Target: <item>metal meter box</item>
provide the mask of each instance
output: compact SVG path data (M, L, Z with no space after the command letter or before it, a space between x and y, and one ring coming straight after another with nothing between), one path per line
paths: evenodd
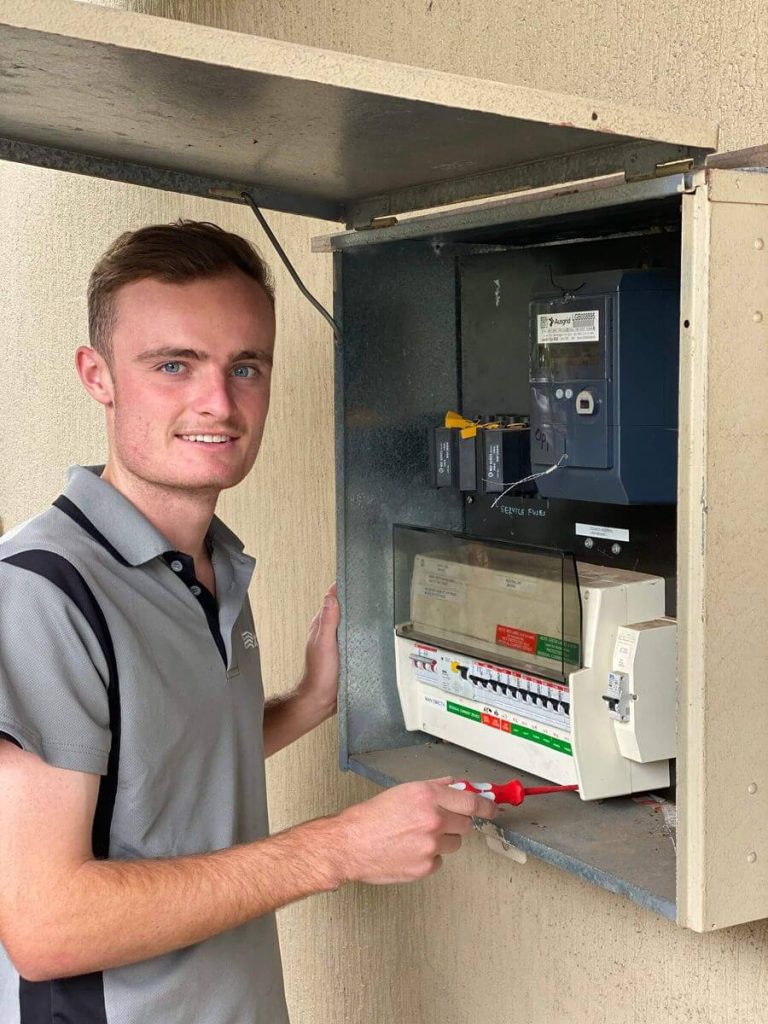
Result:
M533 471L555 470L541 477L538 487L542 496L628 504L672 503L676 500L679 349L679 274L664 270L638 269L571 275L551 282L546 290L535 294L530 304L530 440Z
M406 729L395 681L392 532L396 522L523 544L556 545L581 564L651 575L666 582L665 608L652 610L648 622L677 621L679 726L677 850L647 806L622 798L590 803L559 794L532 819L522 807L497 823L505 842L701 931L768 916L768 767L762 755L768 724L768 702L754 685L747 712L723 678L754 684L768 660L764 605L768 535L754 511L768 505L768 406L762 393L768 373L768 180L765 151L711 157L718 130L678 116L440 73L64 0L0 1L0 158L237 203L245 190L262 207L344 223L352 230L317 242L316 250L334 253L335 316L343 339L335 346L339 589L342 606L341 765L383 784L447 774L502 781L510 769L491 757ZM666 470L662 497L634 504L551 495L433 486L426 441L447 413L510 415L524 428L530 299L543 279L652 270L680 278L677 491L670 504ZM641 769L647 754L646 712L656 698L641 659L589 689L589 724L595 700ZM671 658L660 628L638 642ZM638 693L636 722L620 701Z
M720 685L726 665L760 679L768 641L762 620L768 545L755 521L754 500L768 500L768 484L753 468L767 460L768 412L757 383L768 370L764 254L768 246L768 175L716 168L509 198L486 206L412 218L401 225L351 232L318 242L316 248L335 251L337 303L348 329L337 353L339 521L339 571L345 597L345 690L342 763L379 782L445 774L500 782L513 774L504 760L522 762L519 703L524 688L502 682L506 665L499 656L448 657L455 645L391 636L401 619L388 603L408 587L406 562L391 555L393 523L568 550L581 562L659 577L666 581L666 602L622 628L638 632L640 657L658 639L650 671L644 661L622 668L610 650L587 719L611 729L616 750L639 771L677 746L676 789L660 793L677 811L676 847L649 803L614 797L605 804L558 797L547 808L509 817L505 843L591 878L689 927L705 930L768 914L759 865L768 853L768 827L753 814L768 779L759 755L761 729L768 729L768 704L757 698L755 715L743 716ZM426 439L448 410L536 417L513 384L530 347L531 301L550 277L557 283L601 280L600 292L622 302L621 282L628 273L681 283L661 296L667 336L658 373L674 384L674 401L664 388L658 425L674 434L674 409L678 410L675 475L668 450L659 452L660 488L629 504L590 491L563 496L545 490L558 473L537 479L538 495L434 487L429 477ZM550 706L529 729L557 740L563 733ZM540 689L535 699L551 701L561 682L527 671ZM725 623L751 640L736 652L721 629ZM398 364L404 323L410 326L407 359ZM638 321L656 296L641 293ZM470 692L459 670L482 680ZM415 683L397 696L397 674ZM723 728L748 739L734 747ZM753 523L748 541L739 523ZM458 273L462 309L455 305ZM556 764L537 769L557 775ZM670 353L670 320L676 347ZM666 626L652 632L643 622Z

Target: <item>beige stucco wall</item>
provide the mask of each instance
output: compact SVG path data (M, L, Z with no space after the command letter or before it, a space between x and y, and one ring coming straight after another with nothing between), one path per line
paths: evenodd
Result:
M768 1016L768 927L760 924L706 936L688 933L603 891L531 860L522 868L491 854L477 837L435 877L417 886L384 889L352 888L289 908L280 915L288 994L296 1024L405 1021L409 1024L543 1024L555 1020L595 1024L758 1024ZM721 124L723 148L768 142L767 21L762 0L670 4L667 0L595 4L589 0L490 3L473 0L288 0L266 3L255 0L117 0L112 4L342 50L537 86L668 108ZM99 459L103 451L98 410L81 395L72 370L72 351L85 337L83 289L93 259L120 230L181 215L208 218L260 240L249 213L234 207L0 163L0 333L0 516L7 527L40 508L56 494L66 463ZM299 671L304 628L334 571L331 346L328 331L278 271L280 341L274 403L263 452L251 479L223 500L223 512L259 559L254 595L268 685L273 692L289 684ZM335 729L328 725L270 762L270 801L275 827L340 808L373 792L373 786L337 772ZM309 255L309 237L327 226L274 215L271 220L311 289L330 302L330 265L327 258Z

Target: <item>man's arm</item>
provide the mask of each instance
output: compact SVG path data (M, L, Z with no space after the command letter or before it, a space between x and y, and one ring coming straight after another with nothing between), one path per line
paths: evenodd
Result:
M471 794L447 788L447 779L396 786L333 817L311 821L266 839L227 850L166 860L98 861L91 856L90 836L100 777L53 767L5 740L0 740L0 878L0 939L21 976L33 981L82 974L143 960L196 943L315 892L329 891L353 879L377 884L415 880L438 869L443 854L454 852L472 827L471 816L496 817L496 806Z
M305 671L297 688L291 694L271 699L266 703L264 715L264 753L266 758L291 743L333 715L336 710L339 661L337 636L340 614L335 583L326 594L321 608L311 622L306 649Z

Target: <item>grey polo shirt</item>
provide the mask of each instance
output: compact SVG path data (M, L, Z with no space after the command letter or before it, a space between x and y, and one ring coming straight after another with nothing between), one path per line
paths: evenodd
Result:
M263 696L258 647L247 591L254 564L235 535L215 517L207 538L216 580L216 599L195 577L193 560L170 545L133 504L100 478L101 468L73 468L64 493L53 506L0 539L0 733L53 766L101 775L93 833L94 855L116 859L167 858L217 850L268 836L263 749ZM33 983L20 979L0 946L0 1020L5 1024L283 1024L287 1021L275 917L271 914L198 944L151 960L74 979ZM174 907L158 908L171 916Z

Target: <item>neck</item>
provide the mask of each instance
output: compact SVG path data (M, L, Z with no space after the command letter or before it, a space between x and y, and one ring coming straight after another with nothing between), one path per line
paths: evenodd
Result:
M207 559L204 541L213 516L219 491L213 489L197 490L186 490L153 483L139 478L115 462L108 461L101 478L126 497L171 544L172 549L191 555L196 561L201 558Z

